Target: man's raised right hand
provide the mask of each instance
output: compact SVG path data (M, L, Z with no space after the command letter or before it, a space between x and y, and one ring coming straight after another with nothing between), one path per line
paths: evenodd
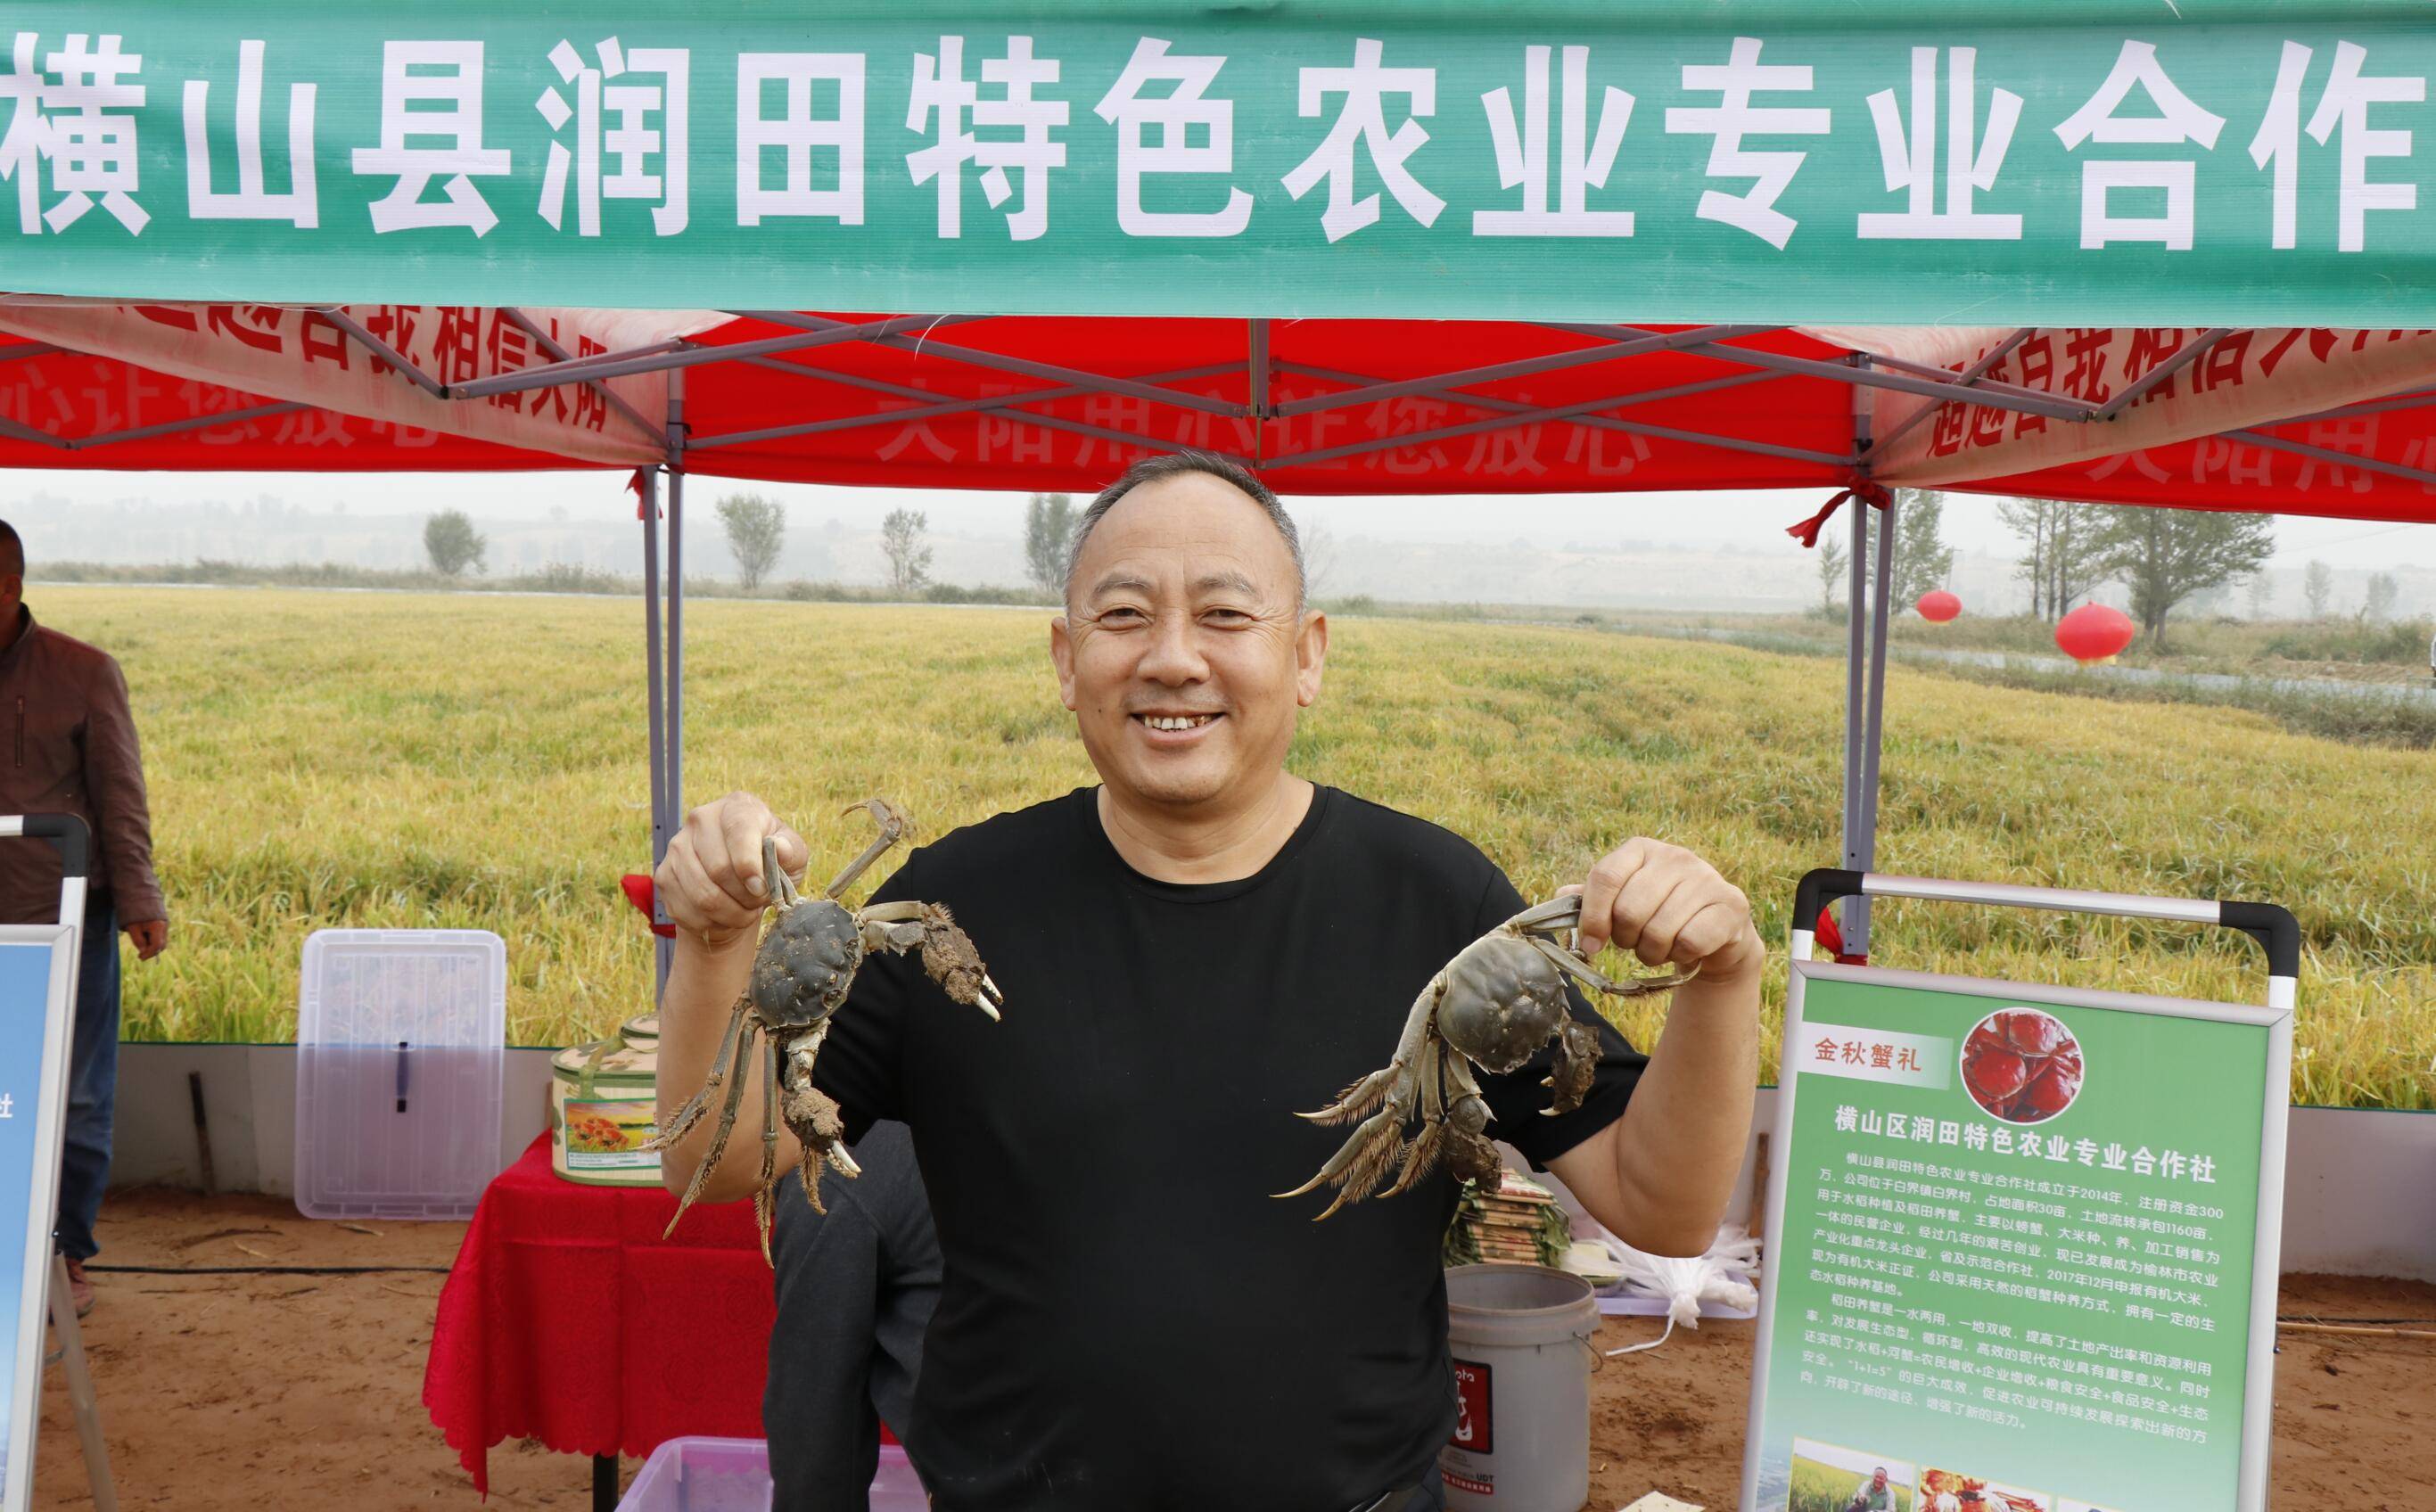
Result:
M770 902L762 860L762 840L774 834L778 862L791 876L800 878L809 854L804 838L778 820L767 804L753 794L738 791L688 811L653 876L661 906L684 935L714 949L753 934Z

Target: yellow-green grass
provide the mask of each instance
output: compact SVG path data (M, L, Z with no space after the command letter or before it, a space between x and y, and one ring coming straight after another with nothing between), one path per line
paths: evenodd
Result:
M555 1045L596 1035L649 1004L652 950L616 879L648 859L641 608L604 599L37 587L37 614L117 653L134 689L175 931L168 955L127 970L127 1034L135 1038L277 1040L292 1035L300 947L323 927L485 927L509 943L511 1040ZM2097 701L1991 687L1897 668L1888 695L1880 867L1936 876L2286 902L2307 931L2293 1090L2304 1102L2427 1108L2436 1094L2436 756L2306 739L2237 710ZM1576 878L1601 850L1637 832L1694 845L1749 893L1766 937L1782 947L1795 878L1839 857L1841 669L1810 657L1567 630L1351 619L1335 625L1328 683L1290 757L1296 771L1444 823L1482 845L1532 895ZM861 846L868 821L838 809L871 792L894 796L932 834L1093 780L1048 669L1044 613L718 601L687 609L687 801L752 788L840 860ZM1872 955L1884 965L2206 998L2254 999L2264 980L2256 947L2216 930L1915 903L1880 905ZM1781 951L1768 985L1768 1075L1784 981ZM1649 1002L1622 1020L1645 1038L1664 1009Z

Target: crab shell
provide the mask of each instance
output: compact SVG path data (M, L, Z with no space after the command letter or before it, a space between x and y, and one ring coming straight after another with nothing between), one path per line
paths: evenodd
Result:
M757 1019L774 1032L810 1029L826 1021L844 1000L865 950L855 914L828 898L810 897L782 911L757 949L748 987Z
M1555 1036L1571 1014L1564 982L1557 967L1535 947L1513 933L1492 932L1470 944L1445 969L1446 985L1437 1012L1437 1029L1447 1042L1487 1071L1501 1075L1518 1069Z

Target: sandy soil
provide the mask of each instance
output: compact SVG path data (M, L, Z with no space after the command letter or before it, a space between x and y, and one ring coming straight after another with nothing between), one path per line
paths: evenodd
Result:
M121 1503L217 1512L342 1504L355 1512L479 1505L466 1476L421 1407L420 1388L440 1273L405 1270L344 1277L96 1274L102 1301L85 1324ZM2277 1366L2275 1504L2404 1512L2436 1484L2436 1341L2286 1333ZM1654 1488L1714 1509L1732 1506L1738 1481L1752 1332L1749 1325L1713 1322L1651 1352L1608 1361L1593 1384L1591 1508L1608 1512ZM370 1233L305 1220L277 1200L142 1192L114 1195L101 1221L106 1264L187 1267L309 1263L446 1267L461 1238L462 1225L374 1224ZM2436 1286L2393 1281L2288 1277L2281 1312L2324 1319L2436 1317ZM588 1506L589 1463L522 1443L492 1451L492 1507L584 1509ZM46 1377L33 1505L49 1510L91 1504L61 1372ZM1598 1342L1608 1348L1655 1336L1656 1319L1610 1320Z

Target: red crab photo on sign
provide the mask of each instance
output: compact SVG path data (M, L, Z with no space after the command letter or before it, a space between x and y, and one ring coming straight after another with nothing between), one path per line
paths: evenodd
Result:
M2077 1039L2059 1018L2032 1007L2013 1007L1995 1012L1981 1019L1966 1039L1961 1053L1962 1081L1973 1099L1983 1110L2010 1124L2036 1124L2054 1118L2070 1106L2080 1091L2083 1075L2082 1054Z

